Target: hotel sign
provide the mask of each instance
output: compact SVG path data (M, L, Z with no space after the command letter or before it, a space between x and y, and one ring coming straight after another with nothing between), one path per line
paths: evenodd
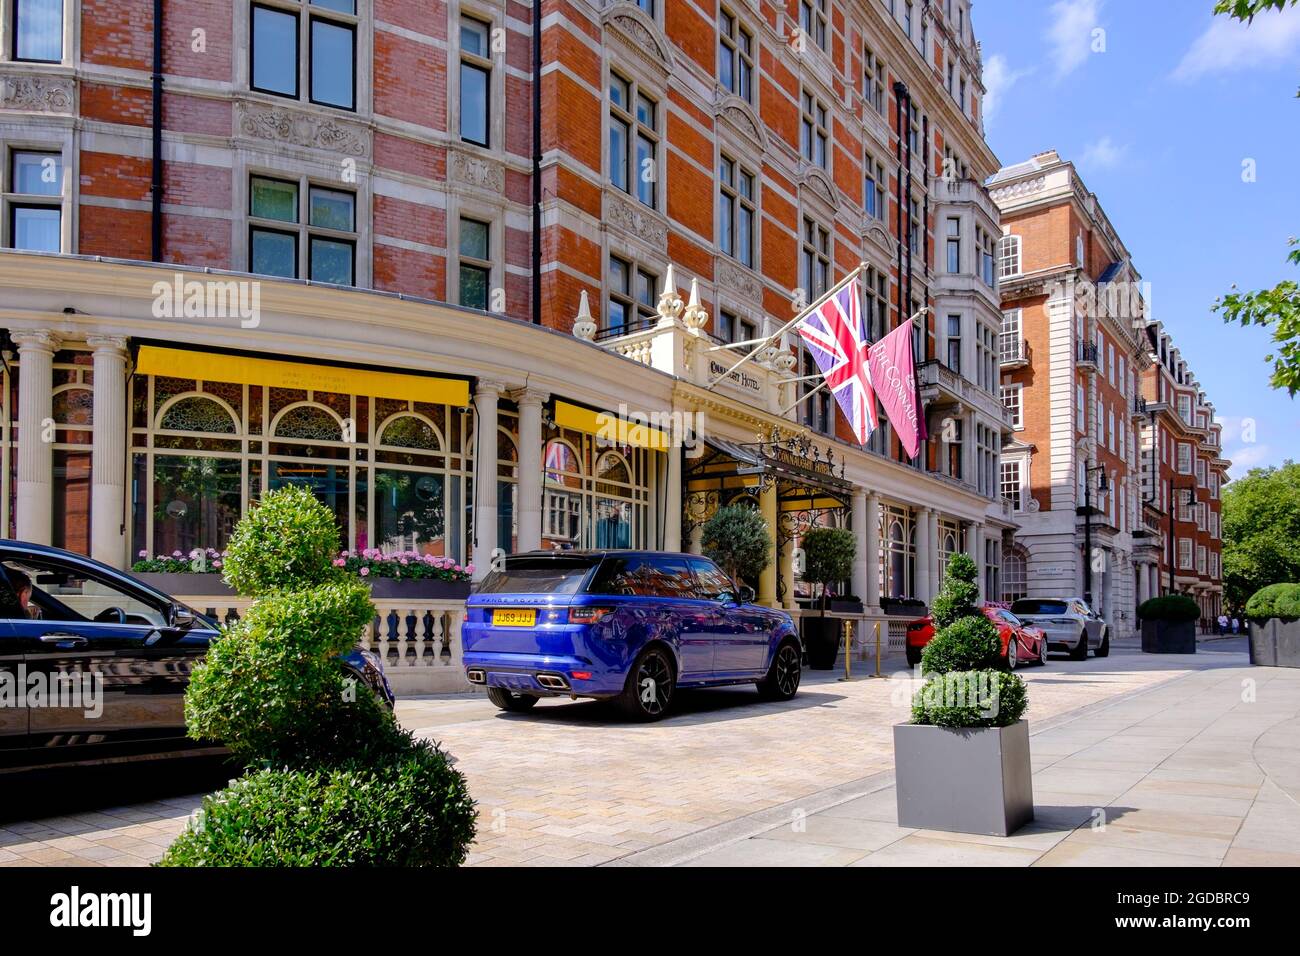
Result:
M762 383L759 378L749 373L742 367L727 374L720 380L736 388L743 390L753 395L758 396L762 394ZM709 366L709 373L711 377L716 378L724 375L729 367L711 358Z

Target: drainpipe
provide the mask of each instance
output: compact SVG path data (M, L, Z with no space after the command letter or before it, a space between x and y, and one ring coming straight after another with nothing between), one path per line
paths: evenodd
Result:
M155 262L162 262L163 240L162 206L163 190L162 128L163 82L163 27L164 7L163 0L154 0L153 8L152 95L152 172L151 195L151 259Z
M541 90L542 50L542 0L534 0L532 7L533 110L532 125L533 151L532 190L532 298L531 322L541 325L542 319L541 303L542 293L541 269L542 265L542 217L541 210L542 194L541 171L542 152L541 135L542 131L541 114L542 94Z

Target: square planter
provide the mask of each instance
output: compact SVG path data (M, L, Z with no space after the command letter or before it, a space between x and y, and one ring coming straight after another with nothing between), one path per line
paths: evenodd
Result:
M1300 621L1286 622L1273 618L1263 622L1251 622L1249 635L1250 657L1251 663L1256 665L1300 668Z
M129 572L133 577L150 586L170 596L180 595L191 596L234 596L235 592L224 581L220 572L191 573L159 572Z
M1023 719L1007 727L953 728L907 723L894 725L894 751L899 825L904 827L1003 836L1007 836L1034 819L1028 723Z
M468 581L449 581L431 578L421 579L401 579L385 578L376 576L365 579L370 586L372 598L380 599L453 601L464 601L469 595L472 584Z
M1143 620L1141 636L1143 652L1167 654L1196 654L1196 621L1168 621L1160 619Z

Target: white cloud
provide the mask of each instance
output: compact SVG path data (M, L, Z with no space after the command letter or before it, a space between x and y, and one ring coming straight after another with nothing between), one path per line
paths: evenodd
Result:
M1080 165L1097 169L1108 169L1119 165L1127 153L1127 146L1114 144L1109 136L1104 136L1086 147L1080 157Z
M1249 24L1223 16L1216 16L1211 24L1193 43L1173 73L1175 79L1189 81L1206 74L1262 67L1266 68L1280 64L1291 64L1300 52L1300 11L1288 10L1260 14Z
M986 125L994 118L1003 98L1017 81L1034 71L1030 69L1015 71L1010 68L1005 57L1000 54L994 54L985 61L983 67L983 81L985 88L985 97L982 105L984 118Z
M1058 0L1050 9L1051 23L1046 34L1049 44L1057 78L1062 78L1081 66L1090 54L1093 40L1092 31L1096 28L1101 0Z
M1252 468L1276 463L1270 446L1262 444L1249 444L1230 449L1225 449L1224 457L1232 461L1232 465L1229 469L1229 476L1234 479L1242 477Z

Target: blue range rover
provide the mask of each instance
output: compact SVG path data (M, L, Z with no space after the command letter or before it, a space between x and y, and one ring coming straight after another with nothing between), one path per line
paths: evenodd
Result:
M613 699L634 718L653 721L669 711L676 688L754 682L765 700L789 700L796 694L800 682L802 649L789 614L753 604L753 591L738 586L710 559L685 553L610 551L530 552L507 557L501 570L493 571L469 598L462 633L465 672L469 682L486 686L493 704L508 711L526 711L545 695Z

